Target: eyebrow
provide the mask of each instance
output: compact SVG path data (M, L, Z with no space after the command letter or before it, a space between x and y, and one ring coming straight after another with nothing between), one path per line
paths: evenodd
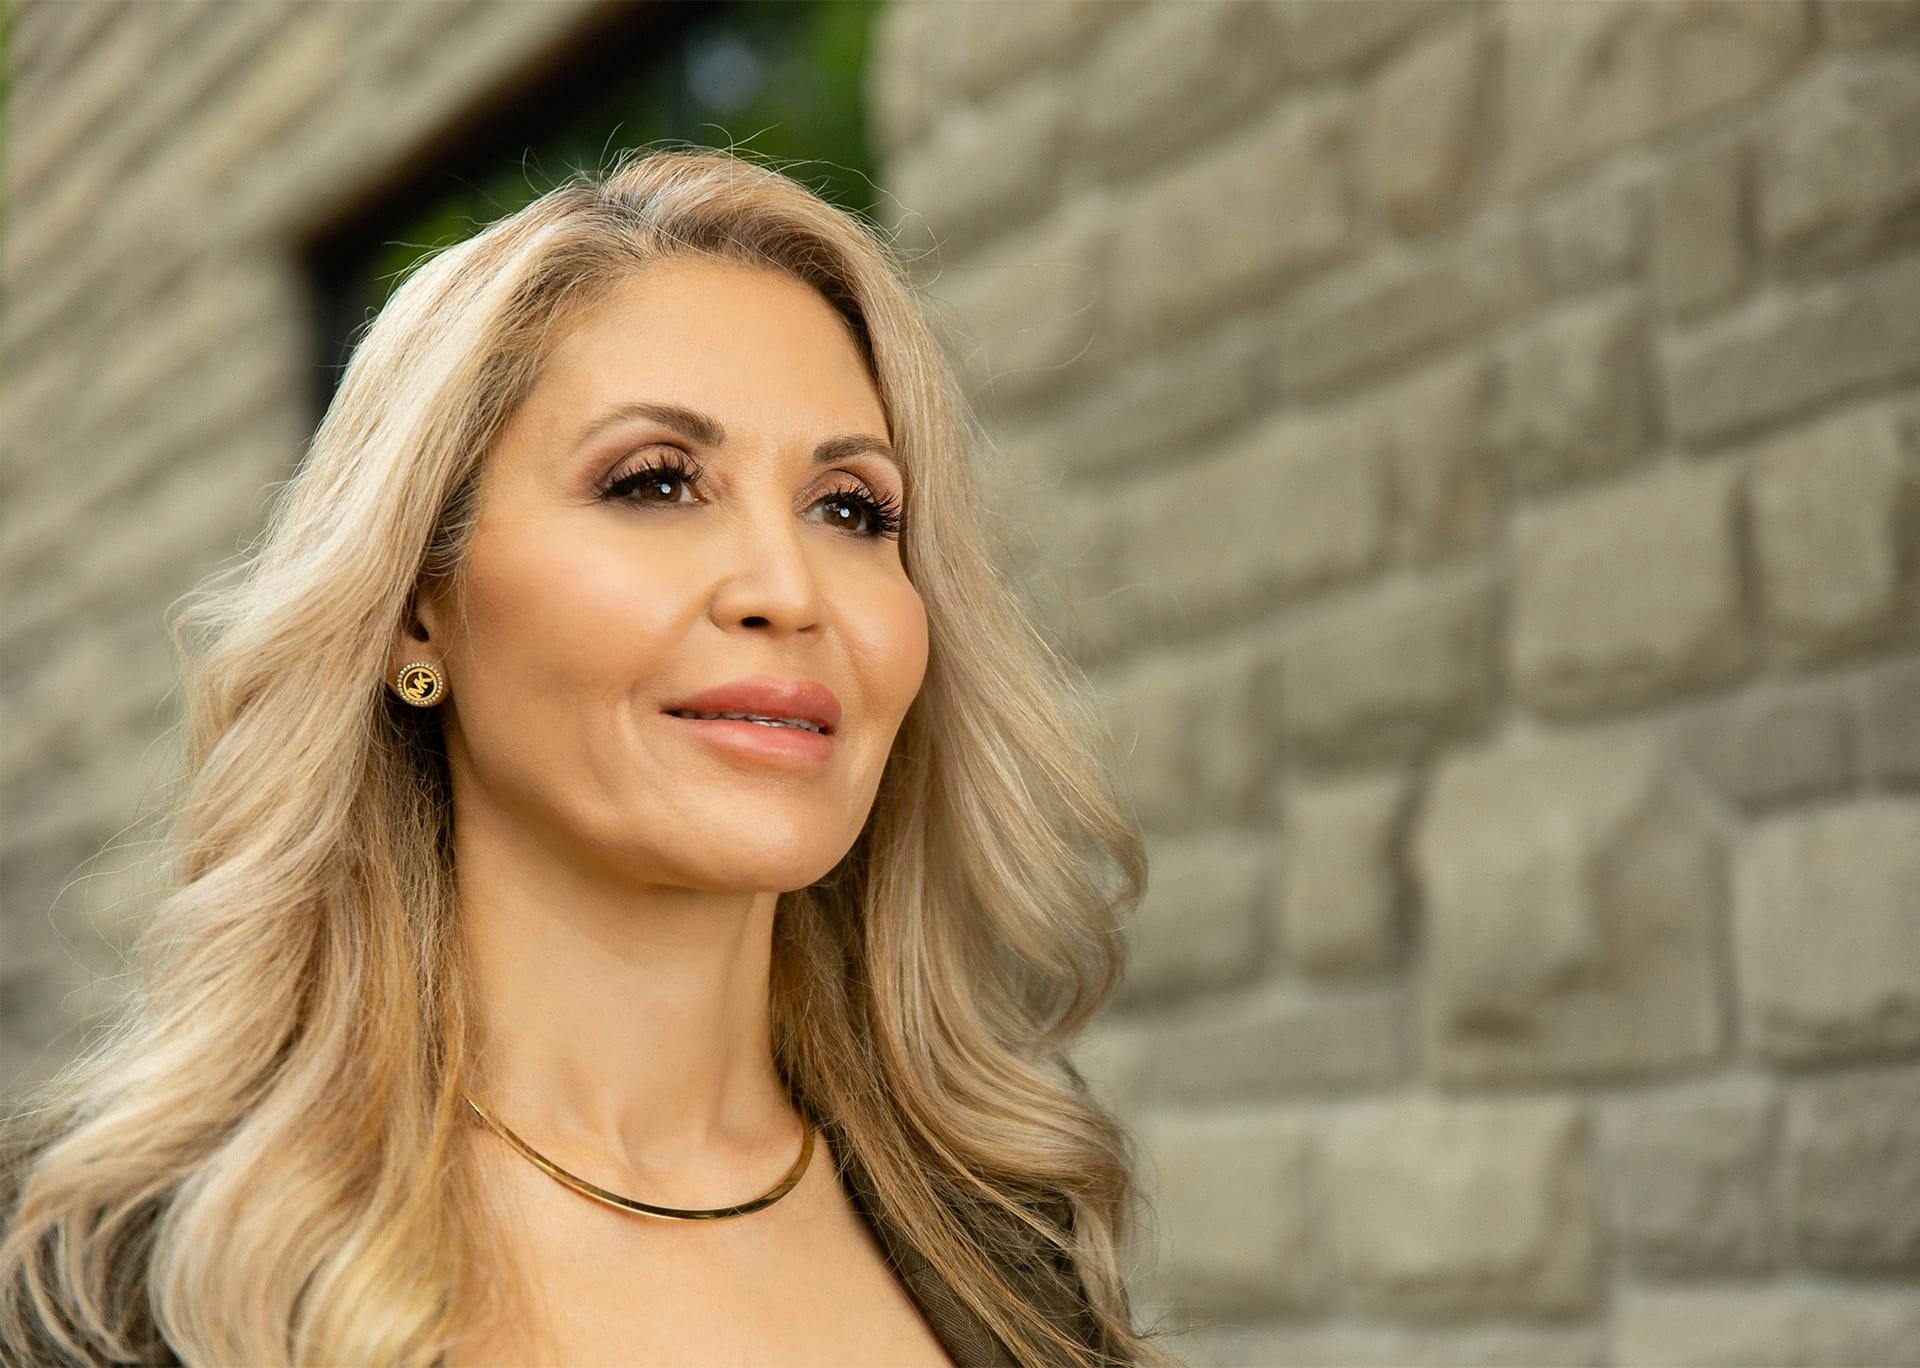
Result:
M717 447L726 444L725 427L715 418L678 404L645 400L625 402L612 406L582 430L574 445L576 451L602 432L626 422L643 419L652 420L677 431L704 446ZM867 434L843 434L825 439L815 447L812 458L814 465L826 465L862 454L873 454L900 467L900 459L891 444L883 438Z

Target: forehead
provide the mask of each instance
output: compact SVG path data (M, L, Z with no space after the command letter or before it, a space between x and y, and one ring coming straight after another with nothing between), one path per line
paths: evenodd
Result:
M813 288L770 269L706 260L677 260L653 265L631 276L591 306L558 336L525 407L549 442L565 442L594 416L614 405L639 399L673 403L713 414L742 438L785 439L851 431L889 436L880 398L849 329L836 310Z

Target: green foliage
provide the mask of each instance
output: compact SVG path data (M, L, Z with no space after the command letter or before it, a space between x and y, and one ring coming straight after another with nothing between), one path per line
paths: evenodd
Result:
M364 258L349 285L362 318L378 308L414 264L431 250L465 239L494 219L518 209L577 170L598 171L622 148L685 143L731 147L774 165L850 210L872 208L871 163L863 103L868 47L878 0L758 0L754 2L646 6L662 17L655 31L630 45L644 54L621 83L582 90L562 123L528 131L524 147L477 176L454 183L432 206L391 234Z

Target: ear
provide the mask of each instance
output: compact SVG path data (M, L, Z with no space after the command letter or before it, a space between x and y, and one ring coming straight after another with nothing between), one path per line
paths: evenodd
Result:
M388 667L388 678L394 677L406 664L423 659L441 664L448 646L442 624L446 621L444 605L440 597L429 588L422 586L417 588L390 652Z

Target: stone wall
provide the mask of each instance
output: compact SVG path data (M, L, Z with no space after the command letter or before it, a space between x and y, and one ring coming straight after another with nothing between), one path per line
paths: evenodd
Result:
M1903 0L1274 0L892 3L868 90L894 222L952 327L996 441L986 475L1021 582L1110 705L1155 861L1128 986L1082 1057L1140 1138L1156 1240L1137 1252L1143 1307L1203 1327L1185 1342L1196 1364L1920 1363L1920 249L1920 7ZM12 32L5 250L0 665L0 1088L52 1070L119 988L117 957L143 905L142 819L164 799L174 705L165 606L245 544L306 436L307 302L287 244L426 145L584 20L587 3L212 4L197 0L26 0Z
M77 1046L85 1026L122 993L122 955L153 887L151 819L164 805L176 761L178 700L163 612L205 574L233 560L262 523L273 483L291 474L310 429L310 298L292 246L366 188L400 174L433 141L591 17L587 0L406 0L397 4L202 0L24 0L10 31L0 421L0 587L0 902L0 1090L53 1072Z
M1920 1364L1920 9L1908 2L1162 3L892 5L873 100L903 227L951 318L998 439L993 479L1029 589L1111 706L1155 859L1128 987L1084 1055L1147 1151L1159 1247L1138 1256L1154 1305L1190 1325L1196 1364Z

